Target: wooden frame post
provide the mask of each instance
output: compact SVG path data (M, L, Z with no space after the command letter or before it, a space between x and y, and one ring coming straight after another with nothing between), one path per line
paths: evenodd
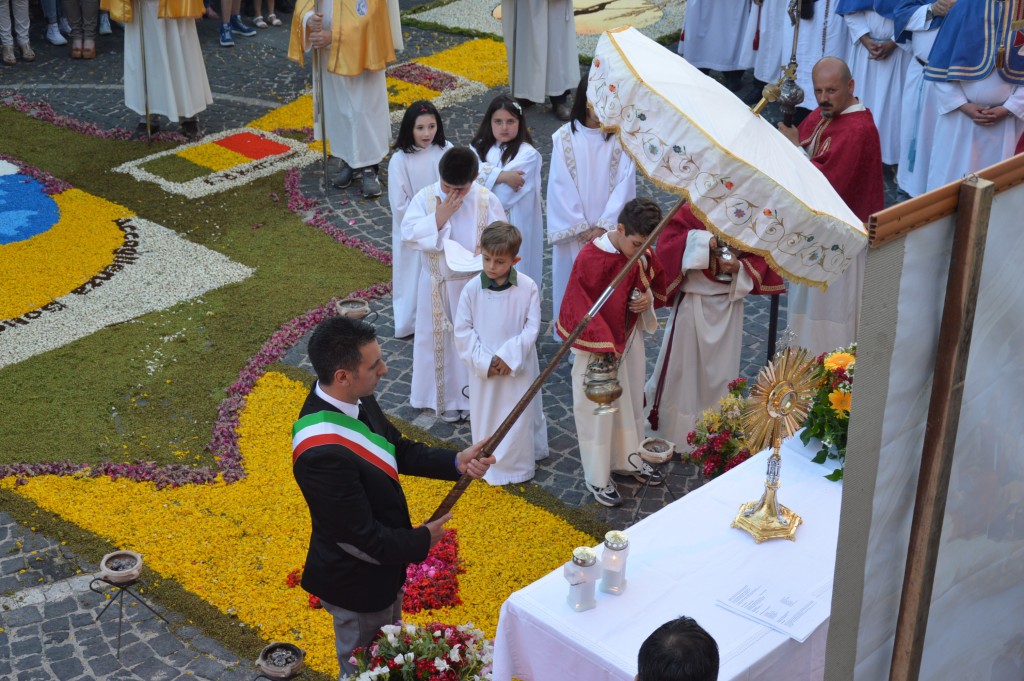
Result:
M889 677L890 681L916 681L919 677L934 578L957 433L973 325L995 183L974 176L960 184L958 214L939 336L932 391L929 407L906 566Z

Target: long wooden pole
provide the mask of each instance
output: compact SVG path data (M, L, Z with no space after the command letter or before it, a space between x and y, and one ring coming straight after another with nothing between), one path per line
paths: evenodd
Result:
M484 458L490 455L501 442L549 377L589 323L642 256L654 243L666 225L686 201L681 198L656 227L614 278L603 293L579 322L557 351L548 364L540 373L508 415L486 442L476 458ZM450 511L472 481L470 476L463 474L427 522L434 521Z
M322 191L326 196L329 186L328 141L326 131L326 122L325 118L326 112L323 79L324 56L322 48L313 48L313 70L316 83L314 90L314 106L319 122L319 126L322 145ZM314 1L314 11L317 15L321 14L319 0Z
M937 351L932 392L924 437L923 452L889 678L893 681L916 681L919 677L926 630L958 426L990 213L995 184L975 177L963 182L960 189L959 208Z

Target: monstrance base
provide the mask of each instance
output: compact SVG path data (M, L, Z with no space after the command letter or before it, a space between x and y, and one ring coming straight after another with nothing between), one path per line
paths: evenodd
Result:
M795 542L797 528L802 522L802 518L785 506L778 505L779 513L789 522L786 524L780 523L777 516L769 513L768 505L760 501L753 501L741 505L738 514L731 524L731 527L747 531L753 538L757 544L770 539L787 539ZM763 507L749 515L744 515L759 506Z

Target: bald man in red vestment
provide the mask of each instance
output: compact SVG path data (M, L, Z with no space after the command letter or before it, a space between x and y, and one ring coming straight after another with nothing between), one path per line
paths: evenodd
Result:
M854 81L845 62L832 56L818 61L813 70L814 95L819 106L796 128L779 123L779 130L795 144L803 148L809 159L825 176L858 218L865 222L871 214L884 209L884 189L879 135L871 114L854 95ZM825 292L795 284L791 286L788 304L789 327L795 333L797 344L817 354L847 345L856 339L865 256L863 252L840 278Z

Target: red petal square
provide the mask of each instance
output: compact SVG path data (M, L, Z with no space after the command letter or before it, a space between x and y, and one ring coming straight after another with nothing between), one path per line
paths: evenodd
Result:
M256 160L290 151L290 147L249 132L243 132L215 141L218 145Z

